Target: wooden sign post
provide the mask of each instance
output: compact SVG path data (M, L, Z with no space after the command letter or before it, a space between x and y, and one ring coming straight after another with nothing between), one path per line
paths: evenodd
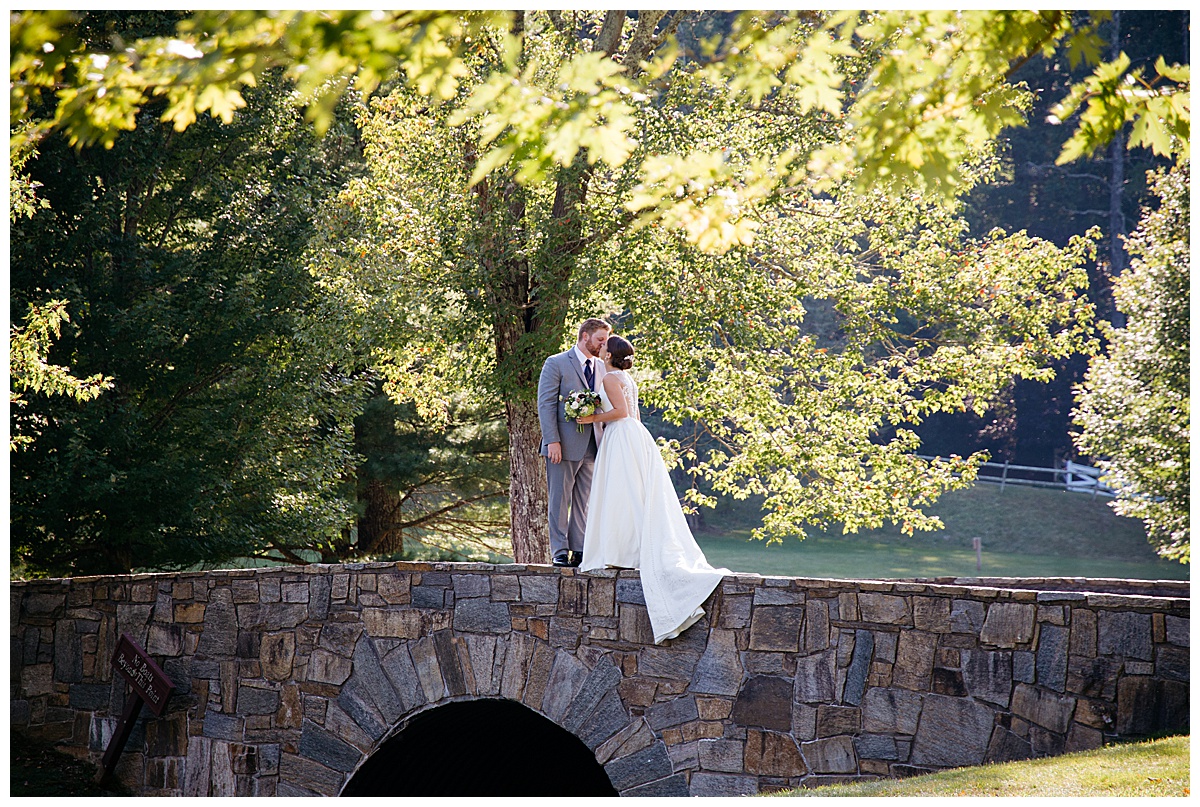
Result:
M150 656L130 638L128 634L122 633L112 657L112 665L122 676L133 690L126 699L124 712L102 759L101 767L96 777L96 783L104 783L115 768L117 759L127 742L141 710L143 703L148 704L156 716L161 715L174 688L172 682Z

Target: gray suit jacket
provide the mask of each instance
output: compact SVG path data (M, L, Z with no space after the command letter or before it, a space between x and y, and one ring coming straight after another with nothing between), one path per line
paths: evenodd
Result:
M538 409L542 440L540 454L548 456L548 444L555 442L561 443L563 461L578 461L583 459L587 450L589 435L587 426L581 434L575 422L567 420L564 403L558 397L565 398L570 392L587 388L580 365L574 355L574 347L564 352L550 356L543 365L538 386ZM593 365L596 371L595 390L599 390L605 372L603 362L595 358ZM601 437L603 424L592 424L598 446Z

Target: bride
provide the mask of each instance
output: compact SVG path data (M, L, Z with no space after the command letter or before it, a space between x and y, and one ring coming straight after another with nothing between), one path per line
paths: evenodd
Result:
M577 420L583 424L598 422L605 424L597 456L590 495L580 572L611 567L640 569L644 595L656 645L681 634L704 615L701 605L730 570L710 566L688 527L657 443L640 421L637 386L626 371L632 366L633 347L626 339L612 335L599 353L607 368L600 391L601 411Z

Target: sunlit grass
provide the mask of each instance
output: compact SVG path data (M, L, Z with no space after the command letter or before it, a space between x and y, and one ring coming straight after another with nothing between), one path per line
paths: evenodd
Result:
M1048 797L1186 797L1190 795L1190 736L1177 736L1143 742L1115 744L1101 749L1027 761L963 768L899 780L887 780L782 791L770 795L817 797L1027 796Z
M894 525L845 536L839 530L811 531L807 540L788 538L772 547L750 539L751 530L761 522L761 513L752 502L723 502L716 512L705 513L709 527L696 536L710 563L739 572L788 576L853 579L953 576L1134 578L1139 579L1188 579L1190 566L1158 559L1149 545L1140 521L1116 516L1102 499L1062 491L981 485L947 494L928 510L944 519L945 530L904 537ZM982 569L978 568L972 538L982 538Z
M1090 558L983 550L982 570L978 570L974 551L951 546L932 552L924 543L932 539L923 537L876 540L860 537L812 536L804 540L785 539L782 545L767 546L751 539L748 528L722 534L702 533L696 537L709 562L714 566L767 575L844 579L935 577L1070 577L1160 579L1188 579L1190 566L1156 561L1134 561L1111 558Z

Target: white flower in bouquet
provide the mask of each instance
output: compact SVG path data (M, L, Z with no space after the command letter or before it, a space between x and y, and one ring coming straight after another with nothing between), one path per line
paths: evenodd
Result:
M594 391L587 389L571 391L565 398L560 395L560 401L564 402L565 413L568 420L574 420L594 414L601 401L600 396ZM581 434L584 430L584 424L577 424L577 429Z

